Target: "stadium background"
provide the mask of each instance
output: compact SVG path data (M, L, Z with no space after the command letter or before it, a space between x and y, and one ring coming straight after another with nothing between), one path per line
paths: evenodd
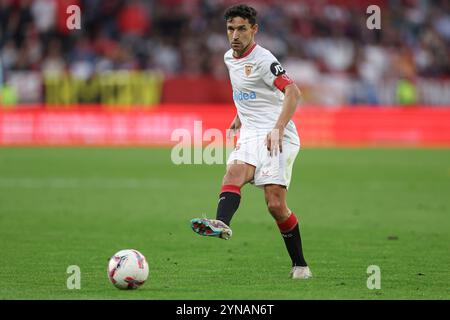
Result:
M224 32L222 15L225 8L236 1L136 1L2 0L0 9L1 35L0 47L2 51L0 79L2 108L0 119L0 144L170 144L170 132L180 126L192 130L192 119L202 120L206 127L225 128L232 117L232 93L222 55L229 48ZM446 1L337 1L258 1L254 3L259 12L260 32L256 40L275 54L303 92L302 106L296 117L305 145L355 144L448 145L450 140L449 119L450 83L449 41L450 37L449 6ZM376 3L381 9L381 30L369 30L366 26L367 6ZM66 22L70 15L66 10L72 3L81 7L81 30L68 30ZM132 113L106 113L102 111L129 111L135 109L146 112L138 117ZM53 113L61 110L73 110L68 113Z
M225 8L238 1L190 0L0 0L0 238L6 263L0 263L0 298L161 298L265 299L332 298L368 299L391 298L429 298L448 299L448 259L450 131L450 3L444 0L363 0L247 1L258 9L260 30L256 41L273 52L303 92L303 99L294 117L304 147L296 167L290 202L302 218L306 256L318 278L296 290L285 278L288 271L280 268L288 263L274 225L257 190L247 189L234 227L235 239L224 249L221 244L194 237L187 226L190 218L205 212L213 216L223 165L175 166L170 159L171 135L175 129L184 128L194 135L194 120L202 121L202 129L217 128L223 132L234 116L232 93L222 55L228 48L222 14ZM107 257L125 247L134 247L147 255L150 263L150 284L128 295L112 290L104 275ZM82 268L82 291L67 291L65 268L74 263ZM366 267L379 263L383 272L382 291L366 289ZM67 6L75 4L81 7L81 30L67 30ZM366 26L368 4L381 7L381 30L369 30ZM222 289L220 293L207 286L214 278ZM261 272L255 273L247 267L256 264ZM214 270L222 270L218 280Z

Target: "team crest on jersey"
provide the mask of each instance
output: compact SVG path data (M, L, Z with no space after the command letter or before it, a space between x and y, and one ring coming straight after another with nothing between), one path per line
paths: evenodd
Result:
M244 69L246 76L249 76L251 74L253 67L253 65L246 64L245 66L244 64Z

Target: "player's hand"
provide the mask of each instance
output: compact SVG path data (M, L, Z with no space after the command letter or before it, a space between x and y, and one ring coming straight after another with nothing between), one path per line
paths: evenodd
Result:
M276 157L278 154L278 150L281 154L282 150L282 142L284 134L284 128L275 128L267 134L265 142L270 155L271 156L275 155Z
M235 119L231 124L227 130L227 139L231 139L236 136L241 126L241 123Z

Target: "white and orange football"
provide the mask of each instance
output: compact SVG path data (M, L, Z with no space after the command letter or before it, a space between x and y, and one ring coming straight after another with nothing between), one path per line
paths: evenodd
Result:
M136 250L132 249L125 249L116 253L110 258L107 271L110 282L116 287L120 289L135 289L143 285L148 278L149 270L148 264L143 254Z

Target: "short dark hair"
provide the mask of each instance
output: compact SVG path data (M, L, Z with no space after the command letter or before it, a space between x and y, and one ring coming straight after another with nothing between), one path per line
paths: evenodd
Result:
M236 5L229 8L225 11L224 17L226 21L228 21L233 18L236 17L240 17L244 19L247 19L251 25L254 25L256 22L257 11L253 8L244 4L239 4L241 5Z

